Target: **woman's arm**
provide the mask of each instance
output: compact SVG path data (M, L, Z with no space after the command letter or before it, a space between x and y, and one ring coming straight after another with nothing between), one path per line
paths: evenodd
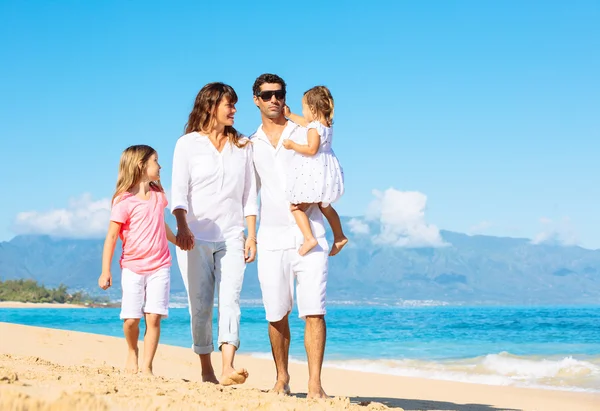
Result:
M246 151L246 161L244 171L243 182L244 186L242 200L243 213L244 217L255 216L258 214L257 185L257 179L253 159L253 148L251 143L248 143L244 148Z
M187 220L189 185L190 176L189 169L189 162L184 139L180 138L176 144L173 157L171 193L171 206L172 212L177 221L177 228L176 243L182 250L187 251L191 250L194 246L194 236L187 224Z
M256 257L257 244L256 235L256 215L251 215L246 217L246 221L248 233L248 236L245 242L245 255L244 253L246 263L250 263L254 261Z
M258 212L258 196L257 179L253 159L253 148L250 142L246 147L246 162L244 172L244 189L242 199L243 214L246 220L248 234L244 248L245 252L244 254L246 263L250 263L254 261L256 257L256 219Z

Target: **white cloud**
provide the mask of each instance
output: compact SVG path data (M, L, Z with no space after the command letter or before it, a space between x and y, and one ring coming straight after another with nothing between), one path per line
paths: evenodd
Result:
M18 234L43 234L61 237L82 238L103 237L106 233L110 215L110 199L93 200L91 194L85 193L81 197L71 199L67 207L63 209L57 209L44 212L32 211L21 212L16 217L13 227L14 232Z
M424 214L426 206L427 198L423 193L397 190L392 187L383 192L373 189L373 193L376 198L369 204L366 216L368 220L378 220L380 224L380 233L372 237L375 243L386 244L401 247L439 247L449 245L442 240L438 227L426 223Z
M367 223L357 218L353 218L347 223L350 227L350 231L355 234L365 234L365 235L370 233L370 229Z
M549 244L569 246L575 245L579 243L577 236L570 220L567 216L561 220L563 221L555 222L551 219L545 217L539 218L543 229L530 241L534 244Z
M468 234L471 235L482 234L485 232L494 225L492 222L487 221L483 221L471 227L470 226Z

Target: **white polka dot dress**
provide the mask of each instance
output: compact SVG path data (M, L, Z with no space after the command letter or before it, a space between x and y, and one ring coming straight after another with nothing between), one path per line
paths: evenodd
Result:
M332 148L333 129L322 125L319 121L313 121L306 127L316 129L321 139L319 150L314 156L305 156L296 152L289 168L286 189L287 200L292 204L309 203L322 203L326 206L338 200L344 194L344 179L343 170Z

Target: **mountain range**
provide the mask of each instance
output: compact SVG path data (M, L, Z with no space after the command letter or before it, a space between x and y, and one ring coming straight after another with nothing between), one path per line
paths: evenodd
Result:
M441 230L440 234L446 246L409 248L381 243L369 235L349 233L350 243L341 253L329 259L328 300L348 303L417 304L600 304L600 250L590 250L575 246L565 246L546 244L533 244L527 239L464 234ZM96 284L100 272L103 239L72 239L33 235L22 235L0 244L0 280L30 278L51 287L63 284L74 290L82 290L97 295L104 293ZM257 278L256 263L251 263L246 270L242 299L249 300L260 299L260 289ZM113 263L114 286L108 294L110 299L120 299L118 258L120 244L118 244ZM172 272L172 294L184 296L185 290L174 256ZM377 223L369 222L370 232L377 232ZM344 225L349 226L349 218L342 218Z

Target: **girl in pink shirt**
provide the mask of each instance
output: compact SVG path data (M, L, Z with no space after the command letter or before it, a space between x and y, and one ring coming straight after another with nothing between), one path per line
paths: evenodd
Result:
M160 167L157 153L152 147L145 145L134 145L126 149L121 155L116 191L114 195L108 232L105 240L102 261L102 272L97 283L104 290L112 285L111 263L118 237L122 242L122 253L120 258L122 291L121 313L120 317L124 322L123 328L129 351L125 370L130 373L138 373L138 343L140 318L145 317L146 327L142 373L152 374L152 364L160 336L160 319L168 315L171 258L168 246L168 240L175 244L176 238L164 219L164 210L168 203L160 182Z

